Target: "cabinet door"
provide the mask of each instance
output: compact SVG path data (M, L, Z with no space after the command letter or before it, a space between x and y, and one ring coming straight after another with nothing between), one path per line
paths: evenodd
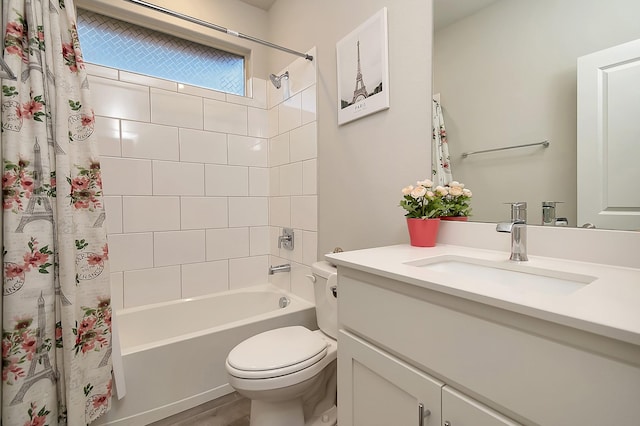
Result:
M441 426L441 389L444 384L350 333L340 330L338 338L339 355L338 360L338 416L340 426Z
M514 422L480 403L456 391L448 386L444 386L442 390L442 417L444 426L518 426L519 424Z

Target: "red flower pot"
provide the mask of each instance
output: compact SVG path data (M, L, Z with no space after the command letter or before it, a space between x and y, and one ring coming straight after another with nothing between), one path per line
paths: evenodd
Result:
M440 222L440 218L430 219L407 218L407 223L410 239L410 243L412 246L423 247L431 247L435 246Z
M446 216L440 218L441 220L458 221L468 221L468 216Z

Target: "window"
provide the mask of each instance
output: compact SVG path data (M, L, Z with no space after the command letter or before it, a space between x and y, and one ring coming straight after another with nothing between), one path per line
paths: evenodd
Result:
M245 96L244 57L139 26L78 8L77 27L85 61L96 64L202 87Z

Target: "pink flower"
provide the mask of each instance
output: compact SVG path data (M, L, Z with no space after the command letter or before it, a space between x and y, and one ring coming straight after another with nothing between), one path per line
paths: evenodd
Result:
M103 262L102 256L101 256L97 254L93 253L91 254L90 254L87 260L89 265L95 266L96 265L102 264Z
M42 110L43 105L40 103L33 100L30 101L25 103L24 103L22 107L22 115L26 118L32 118L34 114Z
M6 29L6 33L9 34L19 37L23 36L23 26L17 22L9 22L7 25Z
M55 177L52 177L50 180L50 186L53 187L51 188L56 187L57 182Z
M35 355L36 349L36 339L32 336L28 335L27 333L23 333L22 338L22 342L21 347L27 354L27 360L32 360L34 353Z
M86 353L89 351L94 349L95 345L95 340L90 340L92 341L87 342L82 345L82 353Z
M24 426L44 426L46 422L46 416L37 416L35 417L29 421L25 422Z
M34 184L34 183L33 179L29 176L26 175L21 178L21 185L24 190L29 192L33 192L32 191Z
M26 270L27 270L24 266L15 264L10 264L5 267L5 276L8 278L14 278L23 276Z
M86 177L77 177L72 180L72 187L74 191L76 191L88 189L89 185L89 179Z
M106 242L102 249L103 251L103 259L104 259L108 260L109 258L108 256L109 252L108 245Z
M7 381L9 376L9 372L13 374L13 380L16 380L21 377L25 376L24 370L17 365L19 359L15 357L11 357L7 359L3 359L3 365L2 380Z
M12 345L10 341L5 339L3 339L2 344L2 358L7 358L8 355Z
M4 188L9 187L13 185L17 179L15 175L10 172L5 172L2 179L2 187Z
M94 316L90 316L83 318L83 319L80 323L78 329L78 334L79 336L93 329L97 320Z
M89 201L79 200L74 203L74 207L77 209L89 208Z
M84 115L82 117L82 125L84 126L88 126L93 124L95 120L96 119L92 116Z
M110 327L111 327L112 321L112 313L111 309L109 309L105 311L104 316L104 320L106 324Z
M27 269L32 266L34 267L38 267L46 263L49 257L49 255L45 253L37 252L32 253L26 253L23 258Z
M65 59L69 59L71 57L75 55L73 47L71 43L63 43L62 46L62 54Z
M22 57L23 55L23 50L21 46L13 45L11 46L7 46L5 49L8 55L9 54L13 54L18 55Z
M62 328L60 326L56 325L55 332L55 339L58 340L62 339Z
M96 397L93 401L93 407L96 408L100 407L101 406L106 406L108 403L108 394L104 394Z

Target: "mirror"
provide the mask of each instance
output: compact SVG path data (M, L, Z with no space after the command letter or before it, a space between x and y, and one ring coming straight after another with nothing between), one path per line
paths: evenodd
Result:
M509 207L502 203L528 201L528 224L542 224L542 201L562 202L556 207L556 216L567 218L569 226L582 226L577 222L577 133L576 129L577 113L577 58L622 43L640 38L640 27L632 16L640 16L640 2L635 0L434 0L434 92L440 95L447 135L454 179L465 183L473 192L473 221L498 222L509 218ZM541 145L472 155L462 158L463 153L539 142L549 140L548 148Z

